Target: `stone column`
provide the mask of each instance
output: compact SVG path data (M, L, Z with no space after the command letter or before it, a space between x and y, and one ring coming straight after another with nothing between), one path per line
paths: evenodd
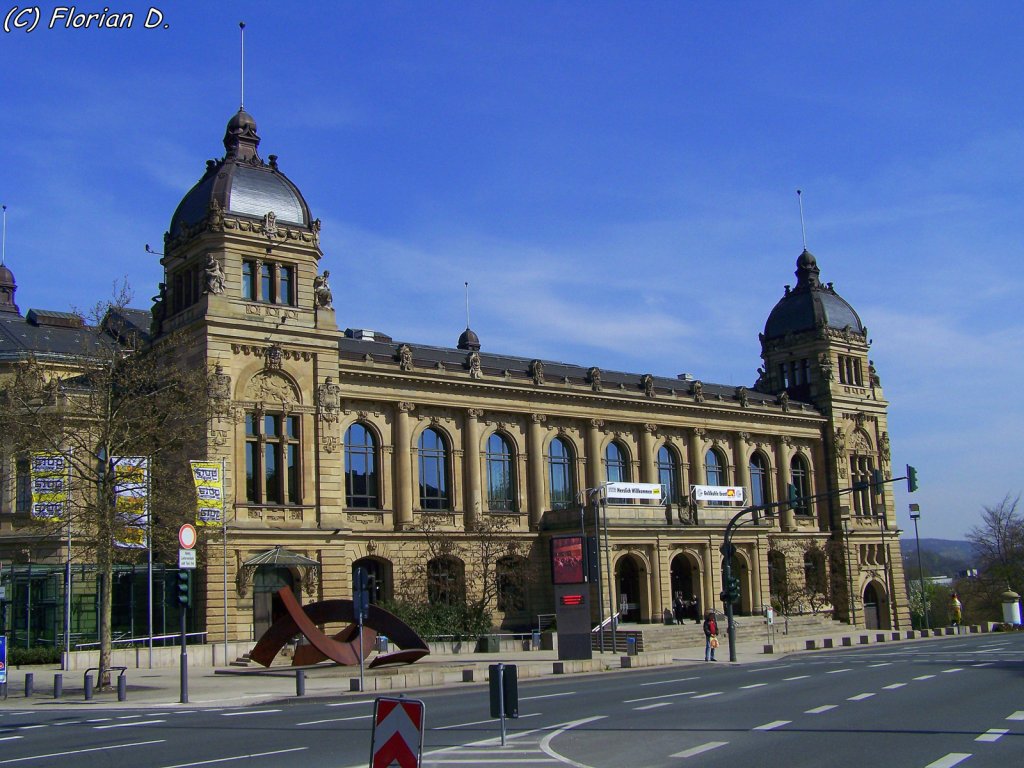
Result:
M394 464L395 488L393 495L395 501L394 522L396 530L403 530L411 527L413 523L413 487L411 429L410 412L415 408L412 403L400 402L395 407Z
M791 475L790 464L792 456L792 439L788 437L780 437L776 444L779 483L778 492L778 498L782 501L788 500L788 488L791 481ZM794 510L787 507L783 507L780 517L781 530L785 532L796 530Z
M544 461L543 446L544 430L543 423L547 417L540 414L532 414L528 429L528 467L529 471L528 494L529 524L531 529L535 530L539 528L544 509Z
M639 465L640 471L640 482L647 483L658 483L658 477L656 466L655 443L655 433L658 425L652 424L644 424L641 428Z
M605 423L599 419L591 419L588 423L586 437L586 483L588 488L598 488L606 479L601 470L602 465L601 461L600 438L600 429Z
M745 491L745 504L749 506L752 491L749 473L749 462L747 450L747 442L750 436L745 432L740 432L733 436L733 458L735 466L735 485L744 487Z
M467 530L471 529L482 513L481 469L479 449L479 419L482 414L481 410L471 408L466 411L464 431L464 454L466 485L466 492L464 518L464 524Z
M706 433L704 429L700 428L696 428L691 431L689 442L689 447L690 485L702 485L706 484L704 468L704 461L703 438Z
M662 562L660 546L656 544L650 549L650 562L651 572L649 576L649 582L651 586L652 604L650 608L650 620L654 623L662 623L663 609L671 607L671 598L668 605L663 604L661 579L662 569Z
M720 580L719 575L713 565L715 561L712 548L713 546L712 540L709 536L707 543L703 548L703 568L705 577L703 580L703 608L704 612L716 607L718 602L716 597Z

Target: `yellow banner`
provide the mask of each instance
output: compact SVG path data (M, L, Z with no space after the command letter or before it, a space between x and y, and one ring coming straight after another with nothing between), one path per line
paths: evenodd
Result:
M118 547L133 548L145 548L148 544L147 540L148 518L148 459L144 457L118 457L113 459L114 465L115 497L115 508L118 519L123 526L115 543Z
M197 508L197 526L218 526L222 524L224 503L224 487L223 468L221 462L190 461L196 490Z
M64 519L66 516L70 485L70 460L62 454L40 453L33 453L30 458L31 491L32 495L31 517L39 519Z

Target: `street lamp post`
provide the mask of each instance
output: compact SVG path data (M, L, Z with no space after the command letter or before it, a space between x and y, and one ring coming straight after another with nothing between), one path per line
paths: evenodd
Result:
M923 571L918 530L918 521L920 517L920 505L912 502L909 506L910 516L914 523L915 529L915 539L917 551L917 556L919 568L919 578L924 615L925 625L925 629L930 629L930 624L928 608L928 601L925 593Z

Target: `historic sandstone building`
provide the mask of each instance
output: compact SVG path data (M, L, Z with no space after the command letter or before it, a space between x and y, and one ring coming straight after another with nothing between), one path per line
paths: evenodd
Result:
M495 620L507 627L528 626L553 609L547 543L551 535L593 528L592 490L610 479L664 484L670 505L607 504L610 572L603 584L631 620L659 621L678 592L720 609L722 536L737 506L692 501L692 485L742 485L753 503L784 500L791 483L801 495L819 498L738 530L734 566L741 583L740 612L758 612L775 598L790 610L833 604L835 617L869 626L906 628L909 620L891 489L828 496L880 471L892 476L885 401L860 318L829 284L821 284L815 258L805 250L796 261L796 282L771 310L761 336L763 368L750 388L504 356L488 350L468 327L453 348L429 347L368 331L340 330L328 273L320 271L319 225L298 189L280 170L275 155L262 160L254 118L241 110L228 122L223 160L213 161L173 215L164 250L165 279L152 312L152 343L188 339L175 353L217 371L216 395L225 405L195 457L224 461L227 471L227 606L223 597L220 529L208 529L205 629L217 641L226 610L229 640L247 641L268 625L273 590L289 584L307 600L348 597L355 564L370 570L375 601L397 595L411 574L429 571L433 600L473 591L483 565L458 545L484 524L507 550L499 560ZM438 556L437 536L454 545ZM342 328L359 319L341 316Z

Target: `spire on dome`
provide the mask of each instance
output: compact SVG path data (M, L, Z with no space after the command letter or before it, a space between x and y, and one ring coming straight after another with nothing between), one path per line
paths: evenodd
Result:
M260 142L255 119L241 107L238 112L229 120L223 142L227 153L226 159L248 162L263 165L259 157L257 151Z

